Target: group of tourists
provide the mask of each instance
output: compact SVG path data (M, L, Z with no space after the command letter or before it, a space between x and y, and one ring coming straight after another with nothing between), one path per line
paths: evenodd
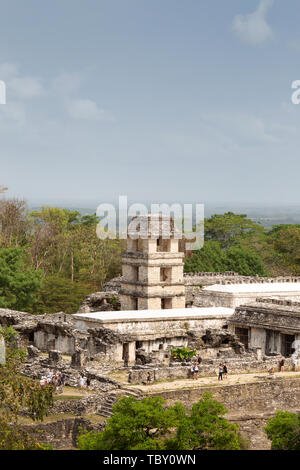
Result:
M199 367L202 362L202 359L200 355L199 355L195 358L194 358L192 363L190 371L192 380L193 379L197 379L198 377L199 371Z
M58 393L62 394L65 385L66 379L65 375L61 372L57 372L48 370L41 378L40 381L40 387L42 388L48 385L52 386L56 393Z
M78 386L82 391L85 387L88 391L90 388L91 381L89 377L86 378L82 375L81 375L78 381Z
M218 367L218 380L222 380L227 378L228 370L228 365L225 361L225 363L220 363Z
M283 357L282 356L279 362L279 370L280 372L284 372L285 362L285 358ZM275 372L273 365L268 371L269 373L269 375L273 376ZM295 367L296 364L297 366L297 359L294 359L293 357L292 361Z
M199 354L193 361L190 370L190 375L192 379L197 379L199 374L199 368L202 362L202 359ZM218 380L222 380L227 378L228 370L228 364L229 363L225 362L224 363L220 363L218 367Z
M193 379L197 379L198 377L199 372L199 368L197 364L198 363L194 363L194 365L193 363L190 370L191 374L191 378Z

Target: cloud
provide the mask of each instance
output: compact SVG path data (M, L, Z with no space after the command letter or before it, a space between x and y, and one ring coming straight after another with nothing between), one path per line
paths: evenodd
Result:
M271 27L267 24L266 19L267 12L271 8L273 4L273 0L261 0L256 10L252 13L244 15L236 15L233 21L232 29L239 39L244 42L253 45L258 45L263 43L273 38L273 32Z
M98 107L98 106L94 101L87 99L78 99L76 100L72 100L67 103L67 109L70 116L75 119L86 120L99 120L112 121L113 117L110 113Z
M9 122L9 121L17 123L24 123L25 119L25 109L23 103L17 102L9 102L5 105L1 105L0 108L0 122L4 120Z
M14 63L2 63L0 66L0 79L5 81L7 86L7 94L17 99L24 100L31 99L43 95L45 91L41 83L41 80L37 77L26 76L22 76L19 71L19 65Z
M233 143L241 147L252 147L273 144L278 144L282 142L283 134L286 134L287 129L275 122L273 122L256 115L237 112L228 112L225 114L220 113L216 114L206 114L202 119L202 124L209 125L219 134L219 136L223 135L223 138L229 139Z
M183 132L170 133L164 136L164 142L167 147L168 151L184 155L192 160L202 155L213 159L220 158L220 154L224 158L242 158L243 155L253 154L260 156L260 149L272 151L280 146L285 145L292 139L298 135L297 130L289 125L289 122L281 121L282 113L279 121L263 117L257 115L237 112L209 112L201 114L198 121L196 133L190 134Z
M11 63L4 63L0 64L0 79L5 80L7 80L18 75L19 73L19 67L17 64Z
M65 73L65 72L61 74L54 80L53 85L54 90L58 92L66 95L72 93L80 88L81 84L83 80L81 75L77 74Z
M38 97L44 94L44 89L39 79L34 77L15 77L8 81L8 90L14 94L17 97L24 100L33 98Z

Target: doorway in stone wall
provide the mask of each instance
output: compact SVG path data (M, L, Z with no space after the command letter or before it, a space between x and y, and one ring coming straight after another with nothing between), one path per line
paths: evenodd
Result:
M295 336L293 335L282 334L282 353L284 357L290 357L295 351L295 350L292 346L295 340Z
M123 343L123 347L122 358L124 360L126 356L128 359L129 355L129 343Z
M171 309L172 307L172 298L162 298L161 301L161 309Z
M249 330L246 328L242 328L236 327L235 329L235 333L239 339L240 342L244 345L246 350L248 349L249 345Z

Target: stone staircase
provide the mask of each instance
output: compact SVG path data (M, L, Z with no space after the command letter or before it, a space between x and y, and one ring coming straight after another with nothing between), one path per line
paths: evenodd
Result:
M142 392L136 389L134 390L128 388L124 388L114 391L110 393L102 404L100 412L101 416L109 418L112 414L112 408L115 403L121 398L125 396L128 397L132 396L138 399L142 399L144 397L143 396Z

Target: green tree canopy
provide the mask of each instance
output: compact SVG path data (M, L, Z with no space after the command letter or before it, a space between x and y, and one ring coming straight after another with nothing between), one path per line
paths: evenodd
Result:
M47 414L49 409L53 403L52 390L51 386L41 389L39 383L20 375L20 367L26 356L26 352L15 347L15 342L17 334L11 326L4 328L0 328L0 335L4 337L6 345L6 363L0 366L0 450L42 449L44 447L30 437L31 436L18 424L20 408L26 408L32 420L37 420L41 421Z
M227 421L224 417L227 411L223 404L214 399L211 393L205 392L197 404L193 405L190 415L185 415L181 420L177 429L176 436L168 440L166 445L169 450L239 450L246 447L246 442L240 435L238 426Z
M204 229L205 240L209 241L210 240L219 242L222 248L227 248L241 241L242 239L249 238L256 235L263 235L265 228L261 225L254 222L244 214L235 214L232 212L228 212L224 214L216 214L205 220Z
M0 307L18 310L24 310L32 306L35 300L35 295L41 285L41 272L25 267L24 256L24 251L20 248L7 248L0 250Z
M28 215L34 221L39 224L43 223L44 225L48 225L54 228L59 232L62 232L70 229L74 225L80 222L80 212L55 207L43 206L41 210L37 211L33 211Z
M267 269L265 267L263 261L258 253L251 249L243 247L239 245L234 245L227 249L223 249L220 243L215 241L208 241L204 243L203 248L194 252L191 257L186 258L185 263L185 272L218 272L233 271L243 275L253 276L256 275L264 276L268 275Z
M78 310L83 300L90 292L90 287L86 284L79 282L73 282L69 279L61 275L52 275L46 277L43 281L43 283L36 295L34 304L27 310L33 313L55 313L61 311L72 314Z
M78 439L78 447L82 450L141 450L154 449L159 450L164 448L164 438L178 422L178 421L185 413L183 405L178 403L171 407L165 409L164 400L160 397L148 397L138 400L133 397L124 397L113 406L113 415L108 421L107 425L104 431L99 433L89 432L83 433Z
M300 450L300 414L284 411L277 411L275 416L269 420L267 425L265 429L268 437L271 441L271 446L272 450Z
M286 225L280 225L274 226L268 234L268 241L270 248L274 251L273 262L277 269L287 274L292 273L295 275L300 275L300 225L295 224L295 225L288 224Z
M78 447L82 450L141 450L228 449L239 449L244 446L244 442L240 436L237 425L231 424L222 416L227 412L222 404L213 399L212 394L204 394L200 401L194 405L189 417L182 403L177 403L173 406L167 407L162 397L148 397L138 400L133 397L123 397L118 403L113 406L113 415L108 421L105 430L99 433L91 432L84 432L78 439Z

